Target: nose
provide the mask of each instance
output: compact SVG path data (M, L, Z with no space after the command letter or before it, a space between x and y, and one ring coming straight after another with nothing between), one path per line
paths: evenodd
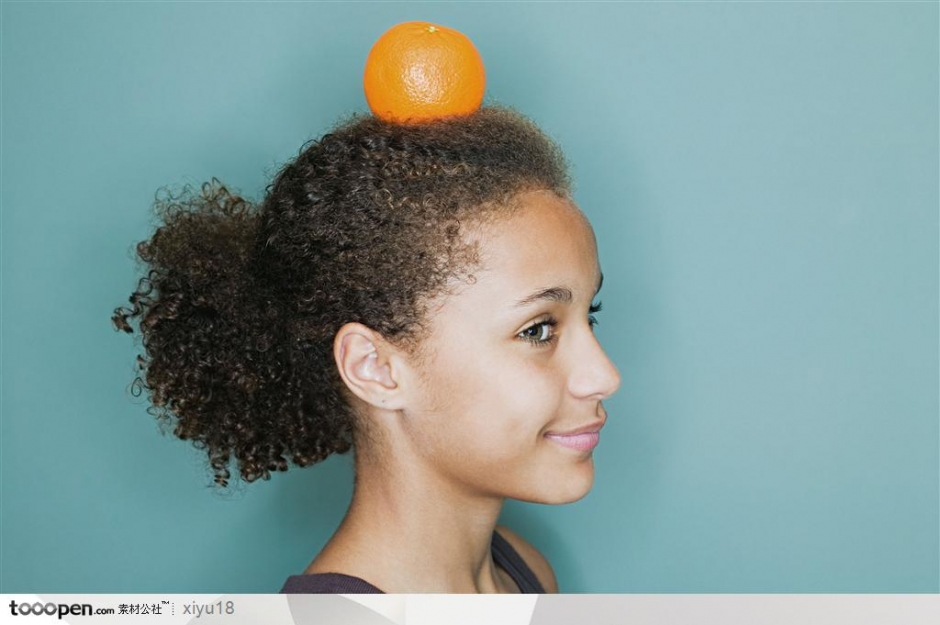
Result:
M574 354L574 360L569 377L569 390L576 397L602 400L614 394L621 385L621 377L619 371L603 350L595 335L591 332L588 338L583 344L583 348Z

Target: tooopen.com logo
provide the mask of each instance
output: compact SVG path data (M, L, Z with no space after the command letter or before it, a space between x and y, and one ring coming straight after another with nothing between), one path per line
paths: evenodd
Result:
M114 608L103 608L95 610L90 604L59 604L48 602L44 604L39 602L29 603L21 603L11 600L9 605L12 616L57 616L60 620L65 616L69 615L82 616L89 616L95 614L114 614Z

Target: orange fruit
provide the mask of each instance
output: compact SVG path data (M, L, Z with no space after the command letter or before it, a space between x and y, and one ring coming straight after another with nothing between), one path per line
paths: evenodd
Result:
M413 21L397 24L382 34L372 47L365 64L364 85L366 99L373 114L384 120L398 123L419 122L434 118L469 114L479 108L483 99L485 87L485 71L481 56L469 38L457 30L426 22Z

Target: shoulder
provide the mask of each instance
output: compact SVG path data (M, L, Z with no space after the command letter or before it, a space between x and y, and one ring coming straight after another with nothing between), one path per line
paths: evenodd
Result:
M558 593L557 581L553 570L547 559L533 546L520 536L505 526L497 525L495 529L519 554L525 562L531 569L548 593Z

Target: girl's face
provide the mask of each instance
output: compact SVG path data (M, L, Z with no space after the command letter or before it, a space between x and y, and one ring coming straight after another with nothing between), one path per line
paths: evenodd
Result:
M593 230L578 208L546 190L518 195L520 208L512 217L487 226L480 235L482 267L473 273L477 280L443 299L430 311L429 336L423 347L427 357L419 372L424 387L414 396L403 425L422 463L471 493L545 503L565 503L581 499L592 486L594 474L592 435L557 437L583 428L596 431L608 417L601 402L620 387L620 375L599 344L592 329L592 301L602 282Z

